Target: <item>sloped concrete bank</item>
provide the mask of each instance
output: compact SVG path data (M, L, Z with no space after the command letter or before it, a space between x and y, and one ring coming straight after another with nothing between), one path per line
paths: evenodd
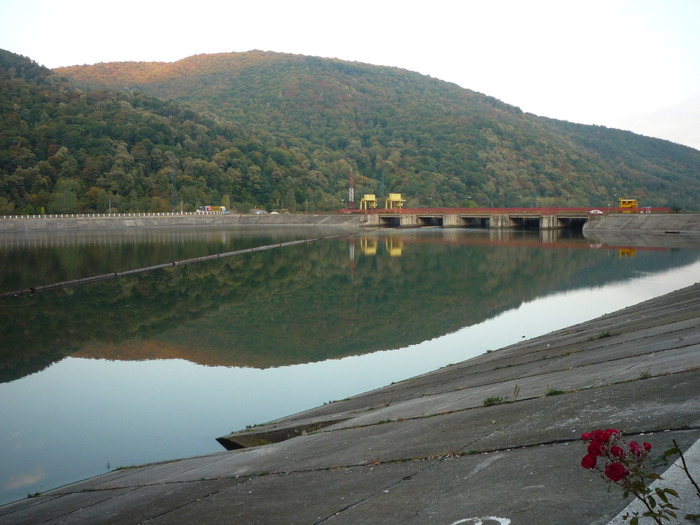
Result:
M271 225L276 226L325 226L359 228L363 226L365 217L354 214L291 214L269 215L233 214L229 215L177 214L154 215L146 214L129 215L77 216L29 218L0 218L0 232L59 231L84 230L116 230L136 228L208 227Z
M617 487L609 487L595 472L580 467L586 450L580 434L599 428L624 429L627 439L650 443L656 455L671 447L674 439L685 452L690 471L700 480L698 445L700 426L700 283L682 290L429 373L223 437L237 450L123 469L0 507L0 521L5 524L34 523L188 523L415 524L514 525L609 524L627 505ZM688 482L681 478L678 490L690 487L680 504L678 523L692 523L681 516L700 512L698 500ZM656 468L668 480L666 467Z
M700 214L692 213L680 213L676 214L615 214L591 216L582 228L585 235L600 232L636 232L650 234L664 234L669 235L676 234L695 234L700 235Z

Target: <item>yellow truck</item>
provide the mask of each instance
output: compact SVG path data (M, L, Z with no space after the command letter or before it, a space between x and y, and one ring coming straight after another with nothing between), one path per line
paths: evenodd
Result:
M619 198L619 207L622 213L638 213L638 203L637 199Z

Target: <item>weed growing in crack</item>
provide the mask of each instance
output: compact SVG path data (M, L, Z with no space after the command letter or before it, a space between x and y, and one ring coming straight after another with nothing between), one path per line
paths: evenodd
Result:
M545 391L545 395L547 396L560 395L565 393L565 391L551 387L548 386L546 390Z
M495 396L484 399L483 404L485 406L491 406L510 402L509 398L507 396L501 397L500 397Z

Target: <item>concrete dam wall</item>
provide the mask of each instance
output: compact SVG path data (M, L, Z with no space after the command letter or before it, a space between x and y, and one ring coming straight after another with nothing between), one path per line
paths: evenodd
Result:
M121 230L133 228L212 227L243 226L318 226L352 228L381 227L372 220L376 216L361 214L282 214L278 215L232 214L228 215L189 214L140 214L104 215L26 216L0 217L0 233L10 232L104 230ZM700 214L617 214L589 216L583 230L586 236L611 232L618 232L654 234L700 234Z
M318 226L359 228L363 226L367 216L344 214L286 214L274 215L232 214L228 215L210 214L125 214L121 215L49 216L0 218L0 233L9 232L96 230L120 230L134 228L210 227L270 225L268 226Z
M700 234L700 214L684 213L680 214L615 214L591 216L583 227L584 235L606 232L636 232L648 234Z

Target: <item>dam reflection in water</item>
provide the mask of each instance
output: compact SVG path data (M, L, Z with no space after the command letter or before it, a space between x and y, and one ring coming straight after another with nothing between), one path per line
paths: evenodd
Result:
M695 282L700 266L700 252L693 248L675 249L603 245L574 237L542 238L538 232L505 233L457 230L424 230L418 231L365 233L150 272L67 289L0 301L0 358L3 364L0 388L1 446L0 503L118 467L223 450L214 439L220 435L397 381L626 306ZM321 236L312 229L163 232L102 238L92 235L61 239L0 241L0 258L13 266L16 281L3 270L2 285L39 279L48 282L287 241Z

